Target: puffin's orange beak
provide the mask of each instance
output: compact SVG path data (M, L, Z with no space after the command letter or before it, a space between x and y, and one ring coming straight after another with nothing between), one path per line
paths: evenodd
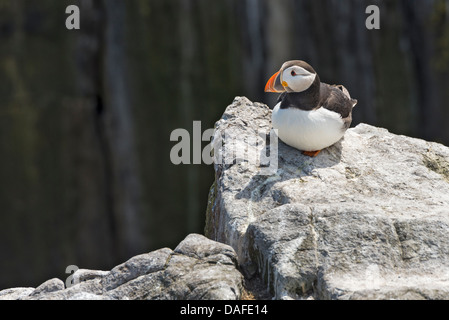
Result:
M286 91L280 82L279 75L280 75L280 71L278 71L269 79L265 87L265 92L269 92L280 93Z

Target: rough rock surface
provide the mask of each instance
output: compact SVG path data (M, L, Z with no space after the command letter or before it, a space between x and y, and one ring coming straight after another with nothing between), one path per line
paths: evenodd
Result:
M201 235L191 233L173 250L165 248L148 253L136 256L109 271L101 271L80 269L73 274L74 285L66 289L62 280L52 279L45 282L37 288L16 288L0 291L0 300L131 300L158 299L171 300L175 299L190 300L233 300L241 298L243 277L237 269L237 258L235 252L230 246L212 241Z
M275 299L307 298L324 299L449 299L449 148L439 144L390 133L384 129L362 124L350 129L339 143L323 151L315 158L306 157L299 151L278 141L277 168L269 175L261 174L267 163L256 158L267 151L253 142L271 129L271 110L266 106L238 96L216 124L215 141L220 141L213 154L220 161L215 164L216 179L210 191L207 217L206 235L218 241L230 244L236 251L242 266L251 274L251 269L259 272ZM277 153L273 145L270 156ZM242 158L242 150L247 152Z

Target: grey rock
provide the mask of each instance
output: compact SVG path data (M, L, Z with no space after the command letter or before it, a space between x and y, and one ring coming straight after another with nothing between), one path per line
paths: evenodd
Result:
M191 300L209 299L218 300L239 299L241 295L243 277L237 269L237 259L234 250L229 246L208 239L202 235L192 234L179 244L175 250L171 252L165 251L166 256L158 259L159 268L153 268L151 272L144 276L139 276L108 292L109 296L115 299L126 297L130 299L161 299L176 300L180 299Z
M159 271L164 269L172 253L172 249L164 248L153 252L133 257L126 262L115 267L107 275L102 278L101 283L106 290L111 290L140 276Z
M67 296L66 300L112 300L111 298L105 295L98 295L87 292L77 292L79 293L75 293L72 295Z
M85 269L78 269L77 271L73 273L73 283L78 284L76 283L84 282L90 280L97 279L101 279L110 273L108 272L110 271L93 270Z
M213 241L197 234L191 234L174 249L177 254L173 259L180 259L179 263L173 263L166 271L172 276L176 278L172 292L180 291L175 295L181 297L185 296L189 299L197 300L201 299L212 300L218 299L233 300L239 298L242 290L242 276L233 271L237 264L237 257L235 252L230 246ZM206 263L200 264L195 263L199 258ZM185 274L189 276L181 276ZM220 273L220 277L216 276Z
M14 288L2 290L0 292L0 300L18 300L23 297L29 296L35 289L36 288L27 287L23 288Z
M17 288L0 291L0 299L43 300L116 300L173 299L194 300L202 299L231 300L239 299L242 293L243 283L243 277L237 267L237 258L235 252L230 246L213 241L201 235L191 234L173 250L165 248L136 256L108 271L80 269L73 274L73 285L65 289L62 281L58 279L48 280L37 288Z
M315 158L308 157L279 141L277 148L270 153L277 154L277 168L268 175L261 171L268 165L261 160L260 155L267 153L268 146L259 146L251 142L271 130L271 111L266 105L252 102L243 97L237 97L216 124L214 139L221 141L215 149L215 181L210 191L206 221L206 235L212 239L231 245L237 253L239 263L247 269L257 268L274 298L279 299L449 299L449 148L440 144L390 133L384 129L362 124L348 130L341 142L324 150ZM242 149L247 153L242 158Z
M32 292L31 292L30 296L36 296L43 295L54 292L66 289L63 281L57 278L53 278L53 279L48 280L43 283L39 286Z
M235 252L230 246L213 241L208 239L201 235L195 234L191 234L175 248L174 252L183 255L197 259L204 259L210 263L225 264L231 265L235 265L237 261L237 257Z

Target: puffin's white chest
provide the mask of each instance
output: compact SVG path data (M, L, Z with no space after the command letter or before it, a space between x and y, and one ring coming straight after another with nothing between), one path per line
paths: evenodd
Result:
M296 108L280 109L280 102L274 109L272 113L272 122L273 128L278 130L278 136L284 143L303 151L318 151L330 146L340 140L343 136L345 132L344 127L344 122L339 114L324 108L320 108L316 110L308 111L304 111Z

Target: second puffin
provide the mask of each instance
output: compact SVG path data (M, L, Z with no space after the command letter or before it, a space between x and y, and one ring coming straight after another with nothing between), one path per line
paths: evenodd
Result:
M300 60L292 60L284 63L280 70L271 77L265 87L265 92L273 92L282 93L272 113L272 122L273 128L278 130L278 136L285 143L302 151L306 155L313 157L317 156L321 150L334 144L340 140L350 126L352 119L352 109L357 104L357 100L351 98L346 88L341 85L330 85L320 82L319 76L309 64Z

